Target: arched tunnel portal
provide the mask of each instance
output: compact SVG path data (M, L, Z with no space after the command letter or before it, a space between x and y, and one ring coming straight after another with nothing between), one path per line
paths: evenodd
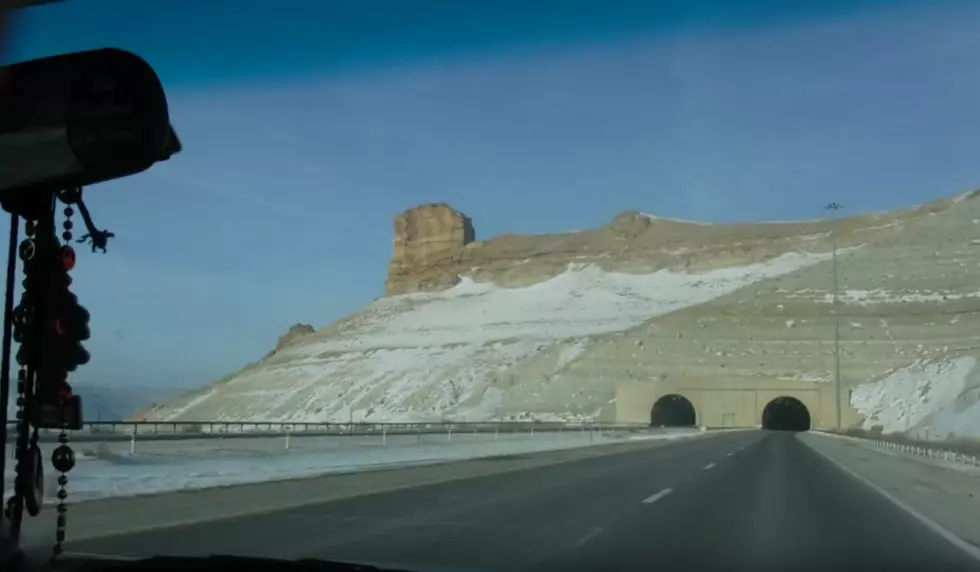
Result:
M692 427L696 425L697 419L695 408L689 399L679 394L667 394L656 400L651 409L650 418L650 425L656 427Z
M765 407L762 414L762 428L770 430L795 431L808 431L811 426L811 419L809 410L798 398L786 396L781 396L770 401Z

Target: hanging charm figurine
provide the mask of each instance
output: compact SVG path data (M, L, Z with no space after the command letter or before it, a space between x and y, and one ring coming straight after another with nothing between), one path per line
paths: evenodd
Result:
M76 188L63 191L59 194L59 198L68 206L77 206L86 227L87 233L75 241L79 243L89 242L93 253L98 249L106 253L107 242L109 238L113 238L116 236L111 231L98 229L95 225L82 197L82 188Z

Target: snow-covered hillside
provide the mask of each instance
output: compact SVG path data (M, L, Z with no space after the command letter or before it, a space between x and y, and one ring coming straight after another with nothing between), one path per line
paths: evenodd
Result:
M924 440L943 440L963 437L980 438L980 368L976 357L967 355L945 359L918 360L909 366L897 370L874 382L860 385L853 390L851 403L865 418L862 428L871 429L877 425L886 433L904 433Z
M689 384L821 383L834 379L834 330L839 331L841 384L855 396L845 422L866 416L865 424L931 437L980 436L973 359L980 358L980 192L912 209L832 221L775 224L705 225L623 214L606 228L575 234L500 237L481 243L462 244L452 257L432 263L428 247L453 233L396 240L396 255L402 254L395 286L406 291L440 288L458 274L462 281L444 291L386 296L349 318L318 331L302 325L290 330L274 353L223 380L136 415L144 420L317 422L455 420L616 420L616 389L653 380ZM830 236L838 243L839 329L834 326ZM412 272L404 270L418 261L426 262Z
M317 334L226 381L146 413L148 419L337 421L358 420L394 421L452 419L532 418L531 414L508 398L509 387L522 382L510 378L508 371L521 362L543 361L550 376L558 376L578 359L592 336L626 330L657 316L701 304L760 281L785 275L827 259L827 254L788 253L761 264L688 274L666 271L638 275L605 272L595 265L574 265L556 278L523 288L504 288L464 279L455 287L439 293L409 294L382 299L324 336ZM543 412L532 415L537 419L595 417L609 397L575 413L560 405L553 413Z

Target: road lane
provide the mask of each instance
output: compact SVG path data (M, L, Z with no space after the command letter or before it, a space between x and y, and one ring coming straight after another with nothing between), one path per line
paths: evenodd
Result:
M334 473L306 478L268 481L250 484L131 496L127 495L70 504L71 538L78 540L182 525L221 518L230 518L290 508L302 507L388 491L512 471L516 471L627 452L675 446L676 440L648 439L646 434L629 439L583 447L565 448L542 452L524 453L515 450L508 454L499 450L493 455L443 463L423 463L416 466ZM50 544L57 513L49 509L26 521L21 542L29 548ZM718 432L688 434L684 439L711 439L726 433ZM69 482L69 501L75 498L77 474ZM101 487L112 486L114 481L110 472ZM275 463L273 459L263 459L263 464Z
M726 451L759 438L758 433L737 433L643 450L635 454L616 454L513 472L377 494L272 513L263 516L196 524L175 529L81 543L67 548L87 552L110 552L128 554L205 554L214 552L292 557L330 553L332 558L364 558L363 544L371 545L384 537L387 555L430 545L436 538L453 545L448 535L465 534L473 529L507 535L517 532L516 541L527 541L537 531L547 536L554 527L574 527L573 533L587 532L589 527L576 524L588 510L616 514L624 503L632 505L635 496L642 494L654 483L673 483L677 474L691 474ZM479 552L485 548L476 536L464 546L457 543L456 550ZM539 522L546 517L557 522L554 526L533 527L534 515ZM637 472L651 472L645 479L636 479ZM610 493L622 500L610 502ZM500 461L488 458L487 464Z
M608 566L609 558L616 558L614 569L638 569L656 562L700 570L754 571L800 570L809 571L856 570L980 570L980 563L926 528L921 523L861 483L848 476L790 434L769 434L765 439L718 463L643 513L635 513L617 523L617 527L579 550L548 561L547 569L599 570Z
M765 570L832 570L842 568L980 570L979 564L867 487L841 472L791 435L751 431L658 448L376 494L263 514L67 544L70 551L140 555L228 553L292 558L309 557L400 564L405 567L451 566L463 570L637 570L660 564L684 569Z

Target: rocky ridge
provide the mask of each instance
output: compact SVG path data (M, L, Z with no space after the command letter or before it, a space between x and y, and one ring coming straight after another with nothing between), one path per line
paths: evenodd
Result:
M969 194L906 210L835 219L782 223L706 224L662 218L633 211L621 212L605 227L582 232L550 235L505 235L477 242L471 219L446 204L427 204L406 211L395 218L394 251L386 284L386 295L442 290L455 284L465 275L479 282L490 281L504 287L519 287L537 283L562 273L570 263L593 263L608 271L642 273L663 269L692 272L757 263L785 252L830 249L829 233L834 230L840 247L846 248L888 238L902 229L904 224L948 209Z
M537 236L508 235L477 242L471 219L443 204L424 205L396 217L394 252L386 285L388 295L349 318L313 333L306 330L261 362L204 389L140 414L143 419L308 421L462 419L604 419L611 414L616 385L654 379L768 377L828 382L832 371L831 236L840 248L842 379L851 388L917 362L979 355L977 329L980 313L980 203L976 192L901 211L806 222L715 225L676 221L627 210L602 228L578 233Z

